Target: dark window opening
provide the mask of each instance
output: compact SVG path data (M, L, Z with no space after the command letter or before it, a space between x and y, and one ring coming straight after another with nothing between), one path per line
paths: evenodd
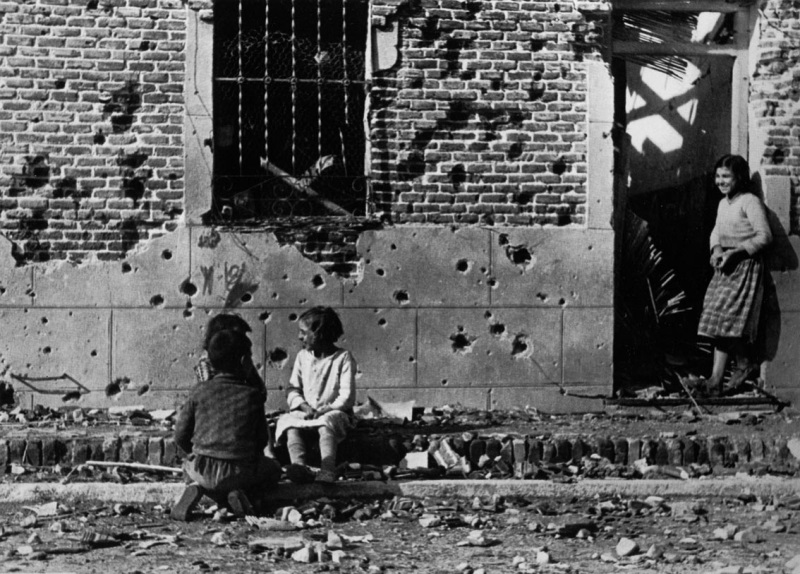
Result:
M368 17L368 0L238 0L214 3L214 144L213 213L225 219L264 219L300 216L365 216L369 186L366 167L365 105L368 86L365 72Z

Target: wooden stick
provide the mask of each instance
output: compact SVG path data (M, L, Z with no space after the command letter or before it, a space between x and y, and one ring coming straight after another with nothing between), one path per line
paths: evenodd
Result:
M117 467L137 470L159 472L169 472L179 474L183 472L182 468L155 465L151 465L139 463L119 462L93 461L88 461L79 466Z
M353 218L353 214L333 202L322 197L308 185L302 181L292 176L287 172L267 161L262 161L262 167L271 173L283 179L289 185L300 193L321 204L331 212Z

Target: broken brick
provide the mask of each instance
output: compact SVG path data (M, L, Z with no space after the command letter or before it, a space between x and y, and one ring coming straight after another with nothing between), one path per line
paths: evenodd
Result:
M151 437L148 442L148 456L147 460L149 464L156 465L162 465L163 449L163 439L160 437Z

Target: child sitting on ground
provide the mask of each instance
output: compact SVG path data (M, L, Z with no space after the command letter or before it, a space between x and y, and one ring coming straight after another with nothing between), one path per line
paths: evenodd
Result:
M336 456L338 445L345 437L352 424L352 412L355 401L355 387L356 363L351 353L336 346L336 341L344 334L340 319L334 310L328 307L315 307L303 313L299 319L299 338L303 347L296 356L290 380L287 400L290 412L282 416L277 422L276 437L280 437L285 431L291 464L287 469L287 475L292 481L303 482L313 476L307 466L307 448L312 440L318 440L321 461L320 470L315 477L317 482L330 484L336 480Z
M278 462L263 455L268 435L264 409L265 399L261 392L245 379L252 364L250 340L242 331L224 330L211 335L207 347L208 359L215 374L210 379L195 387L179 412L174 432L175 444L188 455L184 463L184 471L191 482L171 512L173 519L186 521L202 496L206 495L220 503L225 500L233 513L240 517L254 513L252 501L258 503L263 493L278 482L281 470Z
M209 320L206 326L203 344L203 353L194 369L195 374L198 384L209 380L216 374L208 358L208 345L213 335L220 331L227 330L240 332L246 335L252 330L247 322L236 314L217 314ZM266 386L252 362L245 366L247 381L260 390L266 400Z

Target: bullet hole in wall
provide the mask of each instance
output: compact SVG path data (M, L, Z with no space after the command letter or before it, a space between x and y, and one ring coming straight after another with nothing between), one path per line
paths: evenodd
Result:
M137 389L137 394L138 396L142 396L149 392L150 388L150 384L145 384L143 385Z
M91 358L92 357L96 357L98 353L97 352L96 350L92 350L90 353Z
M492 288L496 288L498 284L497 280L494 278L489 278L487 282L488 285Z
M325 282L321 275L317 274L312 279L312 284L315 289L320 289L324 287L325 286Z
M566 304L566 300L564 298L560 298L558 304L561 306L565 306Z
M265 312L260 313L258 317L259 321L265 322L269 321L271 317L271 313L267 311L263 311Z
M96 145L104 145L106 141L106 137L102 130L99 130L94 134L93 139L93 143Z
M171 260L173 256L173 255L172 251L168 249L164 249L162 252L161 257L165 260Z
M387 323L386 319L385 318L381 318L380 320L379 318L378 324L382 327L384 327Z
M268 358L268 363L272 366L276 368L281 369L285 366L288 360L288 355L287 351L281 348L276 348L269 351L267 356Z
M43 324L47 324L49 321L46 316L41 318L41 323Z
M162 307L164 304L164 297L159 294L152 296L150 300L150 305L153 307Z
M376 269L376 274L381 277L385 276L385 270L381 268L377 268L379 269Z
M246 303L251 302L253 297L250 292L246 292L242 294L240 298L241 302Z
M80 391L74 390L76 391L70 391L65 394L62 398L62 402L68 403L72 402L76 402L81 399L82 395Z
M468 272L470 268L470 264L468 260L464 259L461 259L456 262L456 270L459 272L463 273L467 273Z
M180 292L185 295L191 297L195 296L197 294L198 290L197 286L187 279L180 285Z
M559 158L552 164L551 171L556 175L561 175L566 172L568 168L568 164L566 162L563 158Z
M390 250L396 250L397 248L396 244L391 244L390 246Z
M539 293L536 294L536 296L539 300L546 303L549 298L547 294L539 292Z
M393 297L398 304L403 305L407 305L409 302L409 296L407 292L403 290L399 290L394 292Z
M189 319L193 317L193 311L187 309L183 311L183 317L187 319Z
M106 386L105 391L106 396L110 398L115 396L121 393L130 383L130 379L125 377L115 379Z
M42 353L45 354L50 354L52 351L51 347L47 346L42 349Z
M130 273L132 270L132 266L127 262L123 262L121 267L122 271L123 274Z
M288 317L289 321L295 322L298 318L298 315L294 313L290 313Z
M528 334L520 333L515 336L512 342L512 349L511 354L513 358L520 355L527 354L530 348L530 344Z
M506 246L506 254L510 261L516 265L521 266L527 266L532 260L532 256L529 250L524 246Z
M452 350L457 353L465 353L471 350L471 346L473 341L474 341L474 337L469 337L468 335L459 332L450 336L450 339L452 343Z
M500 323L494 323L489 326L489 333L495 336L501 336L505 331L505 325Z

